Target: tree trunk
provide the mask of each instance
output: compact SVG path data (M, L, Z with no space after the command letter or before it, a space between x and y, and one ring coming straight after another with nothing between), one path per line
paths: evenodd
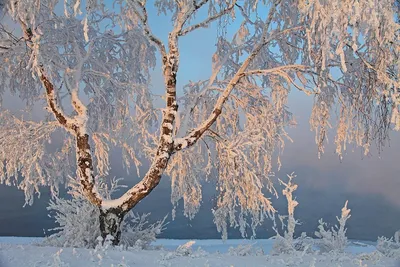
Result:
M113 236L112 245L118 245L120 241L121 235L121 224L123 220L126 213L127 212L123 212L121 208L111 208L106 211L103 211L100 207L100 217L99 215L100 227L101 235L103 239L103 244L106 239L107 236L109 235Z

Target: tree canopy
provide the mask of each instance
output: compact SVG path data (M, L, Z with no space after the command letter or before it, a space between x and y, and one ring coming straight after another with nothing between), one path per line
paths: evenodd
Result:
M156 187L164 174L171 178L173 205L183 198L185 215L192 218L199 209L202 200L201 181L208 176L216 180L218 199L213 211L217 228L226 238L228 225L238 226L244 234L249 217L253 229L275 211L267 193L276 194L271 178L273 159L283 151L285 140L290 139L284 129L295 121L286 102L291 91L298 90L314 99L310 125L315 134L318 151L323 154L329 128L335 127L336 152L340 157L348 144L357 144L367 154L373 141L377 141L379 146L385 143L390 129L400 129L398 70L399 47L395 3L391 0L249 0L245 1L207 0L160 0L154 1L126 0L107 1L10 0L7 4L8 14L24 33L19 37L2 25L0 41L0 92L7 90L19 96L29 105L45 102L47 111L54 116L45 121L31 122L2 110L0 126L0 179L2 183L15 184L25 191L26 199L30 203L41 185L49 185L57 195L59 185L76 169L84 194L92 204L99 206L106 215L109 211L121 218ZM190 38L191 32L217 24L215 51L210 66L212 73L209 79L189 82L183 89L177 88L181 68L191 68L180 64L180 39ZM109 152L112 147L121 147L126 168L135 167L141 180L117 200L106 200L97 192L96 183L98 176L107 176L109 169ZM167 17L172 29L165 40L155 35L150 23L150 7ZM162 66L164 81L163 109L156 106L161 99L152 91L150 69ZM64 143L56 152L49 152L46 143L59 128L65 136ZM144 160L151 163L147 173L140 173L138 168ZM337 111L337 123L333 122Z

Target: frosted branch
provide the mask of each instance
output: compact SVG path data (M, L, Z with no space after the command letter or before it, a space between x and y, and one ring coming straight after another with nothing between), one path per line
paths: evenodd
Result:
M179 32L179 36L183 36L199 28L206 28L210 25L209 24L223 16L230 12L235 6L237 1L238 0L234 0L228 7L222 10L218 13L214 15L209 17L205 20L204 21L188 27L184 29ZM202 6L202 4L208 1L201 1L203 2L198 5L194 6L194 12Z

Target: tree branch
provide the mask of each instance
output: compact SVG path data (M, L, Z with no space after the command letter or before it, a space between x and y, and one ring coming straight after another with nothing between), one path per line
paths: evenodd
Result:
M185 29L184 29L179 32L179 36L183 36L199 28L204 28L208 27L209 24L217 19L231 11L234 7L237 1L238 0L234 0L227 8L221 11L213 16L209 17L205 20L204 21L194 25L190 26ZM194 10L192 11L194 12L202 6L207 1L203 1L198 5L200 6L195 6Z
M295 87L300 91L304 92L305 94L310 95L314 93L310 91L309 91L302 87L296 84L292 78L284 71L289 70L295 70L304 72L309 69L311 68L311 67L303 65L294 64L292 65L287 65L269 69L263 70L253 70L242 73L243 76L260 75L277 75L283 77L287 82L291 84Z

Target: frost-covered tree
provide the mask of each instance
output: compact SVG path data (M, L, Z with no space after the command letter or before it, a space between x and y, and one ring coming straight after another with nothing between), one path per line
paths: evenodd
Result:
M76 166L77 174L85 197L100 209L100 225L103 237L111 233L118 244L122 218L158 185L164 173L171 178L173 205L183 198L185 215L193 218L201 203L201 179L210 175L213 167L217 172L218 201L213 211L218 230L226 237L228 224L236 226L244 233L248 225L246 218L252 218L251 227L256 227L274 210L264 188L275 194L270 177L273 156L282 152L287 135L284 128L293 122L286 101L291 90L298 90L315 98L310 123L315 133L319 152L323 152L335 108L339 110L335 142L339 156L350 142L362 146L366 154L372 141L383 145L392 123L395 129L400 129L398 78L398 29L393 0L299 0L249 0L245 1L229 0L126 0L105 1L9 0L8 13L21 28L24 37L17 38L8 31L1 32L0 90L10 90L31 104L46 99L47 111L54 116L46 122L34 123L4 114L1 124L0 147L1 183L18 184L25 191L28 202L39 185L51 185L56 193L70 168ZM191 32L217 24L216 50L211 60L212 75L206 80L189 82L181 91L177 86L181 67L190 69L190 66L180 66L180 39L190 38ZM106 176L109 168L108 153L113 146L121 146L127 168L133 162L137 168L143 158L151 162L146 174L140 174L141 180L118 199L107 200L97 191L96 176ZM159 57L164 79L163 109L157 109L156 103L160 102L150 88L149 68L155 65ZM149 22L151 4L159 12L169 17L172 28L165 39L156 36ZM57 128L65 132L64 147L56 152L57 157L50 156L45 144Z

